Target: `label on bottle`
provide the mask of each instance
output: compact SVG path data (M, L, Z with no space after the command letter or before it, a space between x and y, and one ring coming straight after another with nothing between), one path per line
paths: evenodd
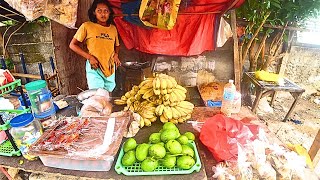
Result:
M224 100L233 101L235 96L235 95L232 90L225 90L224 93L224 97L223 95Z

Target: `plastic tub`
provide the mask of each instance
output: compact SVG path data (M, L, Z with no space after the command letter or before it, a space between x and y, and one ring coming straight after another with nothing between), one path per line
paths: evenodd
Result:
M55 115L55 109L53 103L51 92L48 90L46 81L42 80L38 80L26 84L25 87L27 91L31 105L31 108L34 115L34 117L42 119L42 118L46 118L50 116Z
M75 170L88 171L108 171L111 169L114 159L115 158L111 157L107 159L101 160L103 159L97 159L87 160L89 159L83 160L72 159L66 158L59 158L55 156L39 156L39 157L44 165L50 167L65 169Z
M34 119L33 115L30 113L25 113L27 114L22 114L15 117L10 121L10 125L11 127L10 132L17 146L20 150L22 154L25 158L29 160L33 160L37 158L36 156L33 156L29 154L29 149L30 145L34 143L42 134L43 133L43 129L41 123L36 119Z

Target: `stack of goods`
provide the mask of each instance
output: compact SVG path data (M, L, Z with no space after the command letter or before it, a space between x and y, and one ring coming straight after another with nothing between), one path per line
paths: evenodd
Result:
M177 84L176 80L172 77L164 74L156 74L155 77L149 78L141 82L139 86L134 86L131 91L128 92L123 96L121 98L114 101L116 105L127 105L124 110L130 110L138 113L141 117L140 123L140 127L146 126L150 126L152 122L156 121L159 116L162 123L171 122L175 124L182 123L191 118L191 114L193 110L194 106L191 102L185 101L186 97L187 90L183 87Z
M262 70L260 71L256 71L255 73L255 77L256 79L268 82L274 83L278 85L283 86L285 83L284 79L281 75L273 73L266 71Z
M130 113L119 113L110 118L90 118L68 117L61 119L57 125L49 131L45 132L36 143L33 144L30 148L30 153L35 156L39 156L44 165L57 168L90 171L109 171L112 165L114 158L117 153L127 126L131 118Z
M116 171L119 173L123 173L126 175L131 175L129 169L136 169L136 172L141 173L140 175L153 175L153 173L142 173L145 172L154 172L160 171L163 173L172 174L174 170L178 170L182 171L189 170L191 171L186 171L190 173L194 170L199 171L201 167L201 165L198 152L194 143L195 138L194 134L190 132L185 132L182 136L179 130L173 123L167 122L159 132L152 133L149 137L149 142L145 143L137 144L136 140L130 137L124 144L119 155L116 165ZM179 172L175 172L173 173L179 174ZM140 167L137 169L135 168Z

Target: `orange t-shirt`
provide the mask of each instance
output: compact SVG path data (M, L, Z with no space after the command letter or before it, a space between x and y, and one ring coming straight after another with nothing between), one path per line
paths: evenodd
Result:
M108 27L100 25L101 24L90 22L84 22L80 27L74 36L74 38L81 42L85 41L86 44L90 54L96 57L100 64L100 68L103 73L107 77L113 74L114 72L114 60L113 58L115 47L121 45L119 44L118 33L116 27L113 25L108 26Z

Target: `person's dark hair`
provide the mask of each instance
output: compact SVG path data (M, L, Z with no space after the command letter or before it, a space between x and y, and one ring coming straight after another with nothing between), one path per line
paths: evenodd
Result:
M97 21L96 15L94 13L96 9L98 4L104 4L108 6L110 12L109 19L107 21L107 25L109 25L113 23L113 17L114 13L109 2L106 0L94 0L94 1L88 11L88 14L90 21L96 23Z

